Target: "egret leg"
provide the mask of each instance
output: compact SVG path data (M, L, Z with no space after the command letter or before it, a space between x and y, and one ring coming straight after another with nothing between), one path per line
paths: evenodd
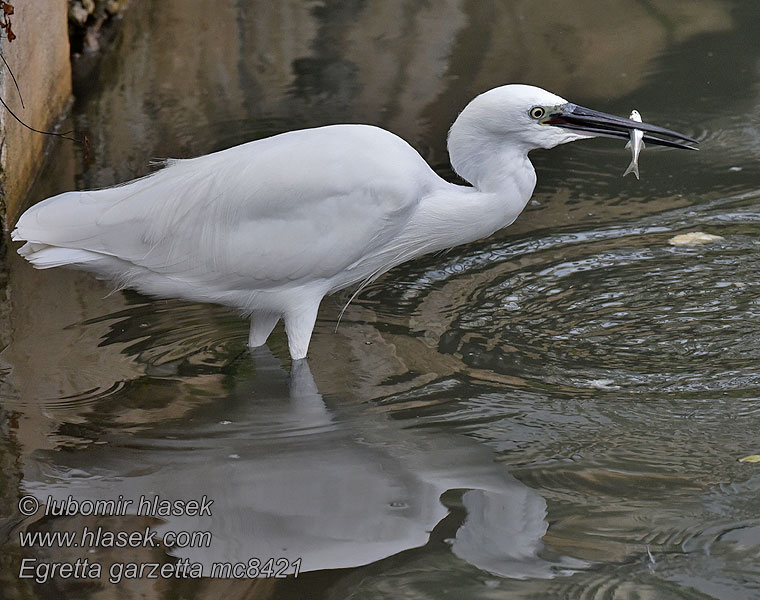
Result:
M257 311L252 314L248 345L251 347L256 347L264 345L280 317L277 313L261 311Z
M295 360L305 358L307 353L310 340L315 323L320 302L318 301L309 306L304 307L297 311L285 313L284 318L290 353L292 359Z

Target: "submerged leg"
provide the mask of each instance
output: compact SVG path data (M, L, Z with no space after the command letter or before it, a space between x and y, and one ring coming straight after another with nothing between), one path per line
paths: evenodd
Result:
M251 347L257 347L265 344L270 334L281 316L276 313L261 311L257 311L252 314L248 345Z
M307 353L310 340L315 323L321 298L318 300L300 308L300 310L289 312L284 314L285 327L288 339L289 349L291 357L294 360L305 358Z

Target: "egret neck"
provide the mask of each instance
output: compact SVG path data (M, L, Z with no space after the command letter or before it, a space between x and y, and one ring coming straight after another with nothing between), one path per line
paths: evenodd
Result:
M453 221L462 224L459 233L464 243L489 235L513 222L522 211L532 195L536 182L536 173L528 157L531 146L522 142L517 136L495 137L475 126L463 114L454 124L449 132L448 145L451 163L458 175L471 184L472 188L453 185L435 195L435 202L438 208Z

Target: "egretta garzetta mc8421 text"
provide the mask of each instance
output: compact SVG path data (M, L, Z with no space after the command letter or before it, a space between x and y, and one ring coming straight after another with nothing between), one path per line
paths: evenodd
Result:
M37 268L65 266L84 270L151 295L230 305L251 317L249 346L263 345L279 319L283 318L292 359L305 358L322 297L345 287L370 281L404 261L491 235L514 221L530 199L537 179L528 152L598 135L628 139L631 128L643 131L647 144L689 148L697 141L674 131L582 108L540 88L514 84L488 90L469 103L452 125L447 142L452 166L472 187L452 184L439 177L407 142L383 129L365 125L335 125L289 132L195 158L169 161L164 169L130 183L102 190L65 192L31 207L21 216L11 237L26 242L18 251Z

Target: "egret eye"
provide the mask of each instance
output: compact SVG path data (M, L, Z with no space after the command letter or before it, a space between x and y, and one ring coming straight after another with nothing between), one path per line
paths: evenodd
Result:
M543 117L546 113L545 109L543 107L537 106L532 108L529 112L530 116L535 119L539 119Z

